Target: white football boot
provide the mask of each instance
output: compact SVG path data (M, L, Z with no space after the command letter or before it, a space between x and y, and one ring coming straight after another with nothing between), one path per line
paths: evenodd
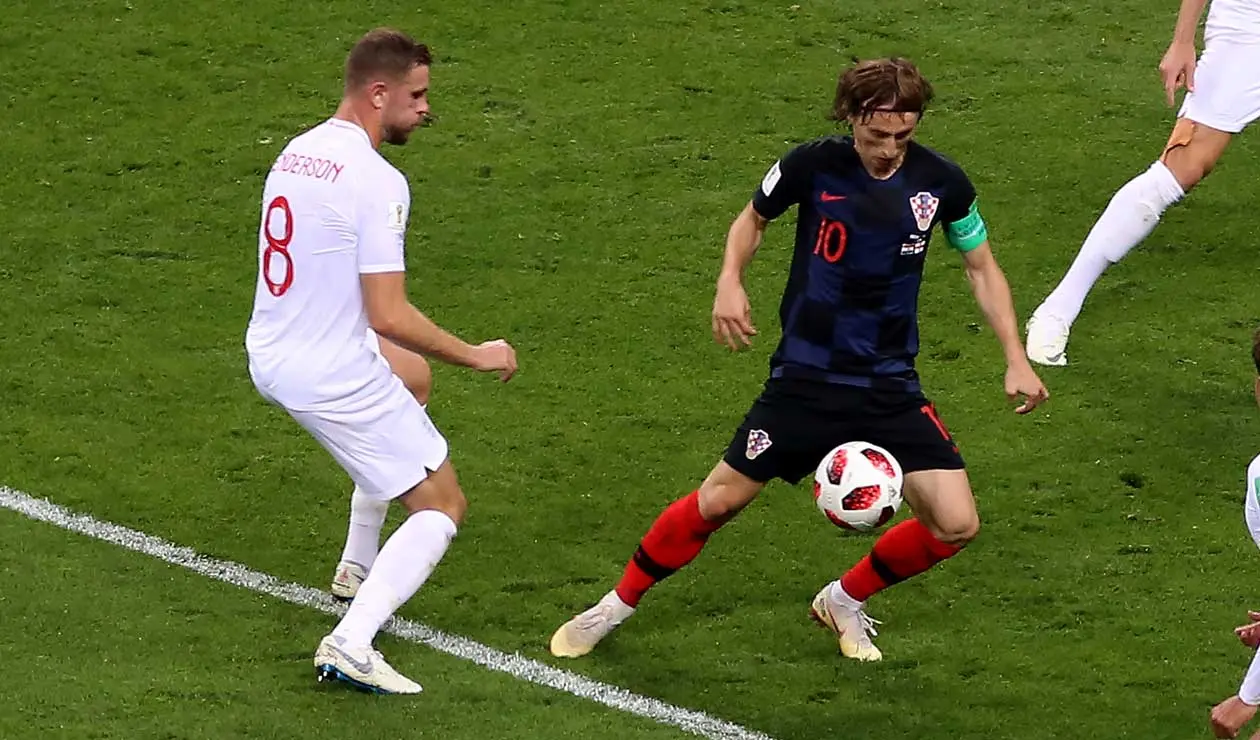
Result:
M337 565L330 589L332 596L341 601L351 601L366 578L368 574L367 570L357 563L350 561L342 561Z
M634 613L635 609L625 604L613 590L604 596L597 604L568 621L555 632L550 641L550 652L557 657L574 658L583 656L592 651L597 644L627 618Z
M354 648L346 645L344 639L330 634L321 641L314 658L317 680L321 682L328 681L340 681L348 683L357 689L379 694L420 694L423 688L417 683L400 674L388 664L379 652L370 647Z
M1068 323L1057 316L1037 310L1027 322L1026 354L1031 361L1046 366L1064 366L1068 364L1066 352L1070 329Z
M829 597L830 583L815 596L811 606L810 615L815 622L833 632L837 637L841 653L846 657L862 661L881 661L882 652L873 644L871 637L878 635L874 626L880 622L871 618L860 608L851 608L837 603Z

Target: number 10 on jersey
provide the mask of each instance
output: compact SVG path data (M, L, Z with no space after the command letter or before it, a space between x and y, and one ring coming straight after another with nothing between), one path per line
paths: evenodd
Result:
M846 248L848 236L846 226L842 222L823 217L818 228L817 238L813 254L820 256L827 262L833 264L840 260Z
M273 296L280 297L291 287L294 277L294 264L288 249L293 233L292 211L285 196L276 196L268 205L264 213L263 234L267 244L263 251L261 268L264 281ZM284 221L281 228L276 221Z

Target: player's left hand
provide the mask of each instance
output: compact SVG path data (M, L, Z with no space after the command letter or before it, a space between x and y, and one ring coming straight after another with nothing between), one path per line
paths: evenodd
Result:
M1254 649L1260 648L1260 612L1248 611L1248 617L1251 623L1237 627L1234 631L1242 643L1248 647Z
M1210 723L1214 736L1218 738L1235 738L1240 730L1255 715L1257 707L1246 704L1236 695L1221 702L1212 709L1210 717Z
M1018 401L1022 396L1023 402L1014 411L1019 414L1026 414L1048 399L1050 393L1027 361L1022 361L1008 366L1005 378L1005 391L1009 399L1013 402Z
M514 349L507 341L500 339L481 343L474 348L475 358L472 367L477 370L484 372L498 372L501 382L508 382L516 372L518 367Z

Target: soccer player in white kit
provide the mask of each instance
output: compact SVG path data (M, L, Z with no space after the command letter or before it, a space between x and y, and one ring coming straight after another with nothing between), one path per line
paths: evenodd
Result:
M1170 107L1177 89L1184 86L1187 91L1169 139L1160 158L1145 171L1118 190L1086 238L1076 258L1057 287L1034 312L1027 325L1026 353L1033 362L1055 366L1065 365L1069 332L1093 286L1110 265L1117 262L1151 233L1165 210L1183 197L1212 170L1232 138L1260 116L1260 0L1212 0L1204 30L1204 51L1196 62L1195 39L1198 21L1208 0L1181 0L1174 36L1159 66Z
M395 29L375 29L358 41L346 60L344 98L332 118L293 139L277 158L265 183L259 239L259 270L254 307L246 337L250 376L263 397L282 407L328 451L355 481L357 493L379 510L381 523L389 500L401 502L408 516L375 556L344 617L319 644L314 661L319 679L338 679L377 693L418 693L422 687L394 670L371 645L386 620L421 587L444 554L468 505L448 457L447 442L379 350L377 335L393 342L392 353L410 352L500 375L505 382L517 370L514 349L502 339L472 346L445 332L410 304L405 289L404 238L410 205L408 181L377 152L382 142L402 145L427 116L431 57L428 48Z
M1243 726L1252 719L1260 705L1260 652L1257 651L1237 693L1217 704L1211 712L1210 722L1214 735L1219 738L1235 738ZM1247 472L1244 514L1246 524L1253 540L1260 548L1260 456L1256 456L1249 465ZM1260 612L1249 611L1249 624L1235 628L1235 633L1242 643L1253 650L1260 648ZM1253 335L1253 360L1257 373L1254 386L1255 401L1260 405L1260 330ZM1260 730L1252 735L1252 740L1260 740Z

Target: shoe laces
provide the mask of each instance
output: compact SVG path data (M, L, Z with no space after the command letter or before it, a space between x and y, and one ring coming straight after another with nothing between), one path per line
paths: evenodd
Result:
M862 610L857 611L858 618L864 633L868 634L871 636L877 636L878 632L875 625L882 624L882 622L871 617Z
M864 646L869 646L873 644L871 638L879 634L875 626L883 623L871 617L862 609L851 612L852 618L858 628L858 634L852 636L855 641Z

